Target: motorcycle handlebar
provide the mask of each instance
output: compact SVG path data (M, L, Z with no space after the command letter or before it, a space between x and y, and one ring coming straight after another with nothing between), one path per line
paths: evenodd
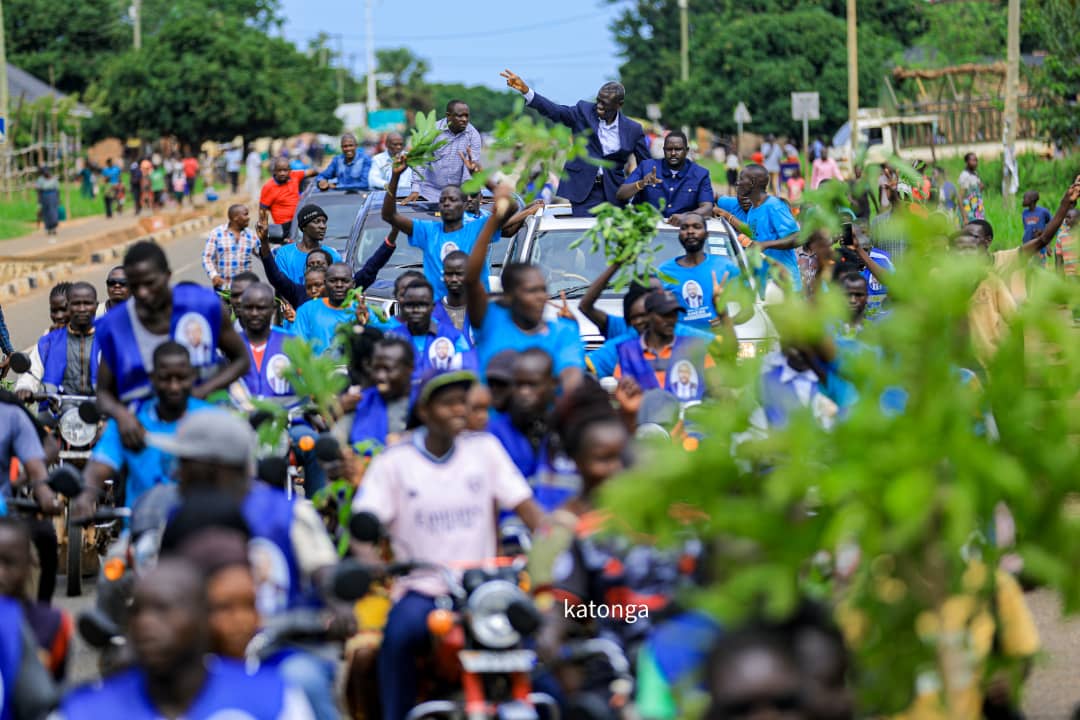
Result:
M110 522L120 519L126 519L131 517L131 512L130 508L104 508L96 511L93 515L86 517L72 520L72 524L85 527L87 525Z

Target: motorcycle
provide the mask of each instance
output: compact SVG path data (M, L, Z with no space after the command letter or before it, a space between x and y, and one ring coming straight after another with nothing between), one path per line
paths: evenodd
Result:
M81 470L85 465L100 434L102 417L98 413L95 396L65 393L63 389L42 382L43 391L32 395L32 402L45 403L49 417L46 424L55 428L60 445L59 464L73 466ZM59 546L60 566L66 569L66 596L73 597L81 595L83 577L96 572L101 559L118 531L117 523L104 523L85 528L80 524L73 523L66 508L58 522L63 523L57 529ZM17 373L28 374L31 368L30 358L21 352L11 355L10 367ZM106 507L113 503L113 482L109 480L101 501Z
M455 572L440 565L418 562L396 562L373 570L373 575L385 579L406 575L418 570L439 573L449 592L436 600L436 608L426 619L433 638L433 652L421 662L431 665L416 676L434 679L436 685L426 693L433 698L419 703L407 715L407 720L422 720L426 718L466 717L470 720L485 720L489 718L532 720L559 717L558 704L549 694L532 691L531 674L536 665L536 654L524 644L540 627L540 614L522 586L526 583L523 558L500 558L484 566L467 569L459 582ZM349 526L351 537L362 542L377 543L385 537L381 524L373 514L364 512L353 515Z

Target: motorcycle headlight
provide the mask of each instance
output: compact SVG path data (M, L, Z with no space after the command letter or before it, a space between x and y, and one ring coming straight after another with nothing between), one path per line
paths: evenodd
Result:
M520 641L520 635L513 627L507 615L507 608L516 600L527 600L527 596L517 585L505 580L491 580L479 586L469 597L467 606L470 630L478 642L486 647L494 649L504 649L512 647Z
M97 426L85 422L81 419L77 408L71 408L62 415L59 424L61 437L70 445L74 447L81 447L91 445L97 433Z

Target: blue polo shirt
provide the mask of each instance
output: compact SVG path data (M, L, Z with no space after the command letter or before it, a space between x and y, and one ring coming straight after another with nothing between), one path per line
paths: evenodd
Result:
M474 329L479 368L483 371L494 355L503 350L519 351L536 347L544 350L554 358L554 373L557 377L566 367L585 367L584 349L576 323L554 320L544 321L535 332L522 331L513 321L509 309L496 302L490 302L482 326Z
M274 257L277 267L293 282L303 286L308 253L300 249L297 243L289 243L284 245L275 252ZM334 263L343 262L340 253L333 248L322 244L321 248L329 253Z
M800 231L799 227L786 203L771 194L759 207L751 207L749 211L743 211L735 197L725 196L716 199L716 206L730 213L750 227L754 235L753 241L759 242L783 238ZM791 277L794 289L798 291L802 289L801 277L795 250L791 249L784 250L766 249L765 254L785 267Z
M709 331L711 321L716 318L716 314L713 299L713 273L722 283L726 274L728 283L732 281L740 274L739 267L726 256L714 255L707 255L703 263L693 267L684 267L678 263L679 257L666 262L658 268L660 277L664 279L665 288L675 293L686 311L680 318L680 324L684 323L705 331Z
M157 485L173 482L172 477L175 458L170 454L149 445L144 446L141 450L131 450L123 445L116 420L110 419L106 425L101 437L92 451L91 460L104 464L117 472L127 469L125 501L127 507L133 507L138 498ZM171 422L160 420L157 411L158 399L154 397L143 402L136 412L136 417L147 432L169 436L174 436L181 419ZM199 399L189 398L185 414L213 406Z
M664 160L648 159L639 164L626 180L627 183L634 183L643 179L655 169L657 178L661 180L659 184L646 187L637 194L635 200L646 202L662 209L663 216L668 219L671 215L692 211L705 202L715 202L709 172L703 167L691 161L687 160L678 172L673 171Z

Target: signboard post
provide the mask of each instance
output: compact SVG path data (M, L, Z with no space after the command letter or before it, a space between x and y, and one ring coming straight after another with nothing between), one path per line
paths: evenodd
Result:
M752 118L744 102L740 101L737 106L734 112L734 119L737 125L736 153L741 159L741 137L743 133L743 126L752 122Z
M792 92L791 96L792 104L792 116L794 120L801 120L803 129L803 150L809 160L808 121L819 119L819 94L815 92Z

